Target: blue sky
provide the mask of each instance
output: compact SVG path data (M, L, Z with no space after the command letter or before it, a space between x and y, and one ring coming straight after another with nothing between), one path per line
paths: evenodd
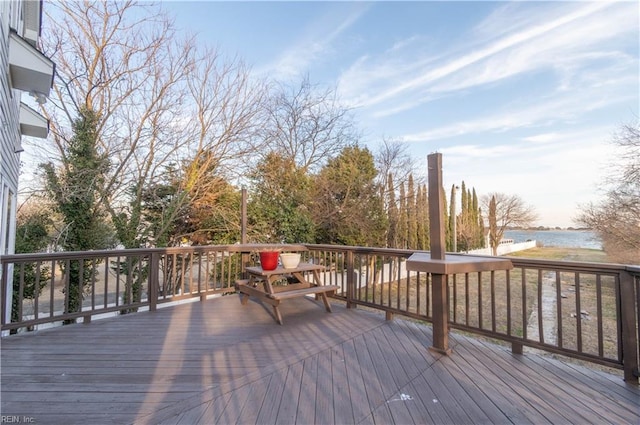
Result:
M519 195L539 213L538 225L572 227L580 205L599 200L598 184L609 172L607 166L615 161L615 150L609 141L622 125L637 122L640 108L639 2L525 2L446 1L439 2L164 2L164 7L176 17L177 26L198 33L198 41L219 47L220 52L242 58L257 76L269 75L284 81L298 82L306 74L314 84L335 88L344 104L352 108L365 145L375 150L383 137L406 142L426 175L426 156L433 152L442 152L445 190L463 181L482 195L493 191Z

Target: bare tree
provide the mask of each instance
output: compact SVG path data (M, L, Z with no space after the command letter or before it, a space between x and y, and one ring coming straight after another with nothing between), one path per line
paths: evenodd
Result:
M191 144L188 149L194 153L195 162L201 162L201 169L210 170L230 178L236 178L244 174L249 165L247 158L255 154L261 147L263 131L267 124L265 111L267 98L267 90L265 82L250 80L249 68L239 59L226 60L215 50L207 49L202 56L202 59L187 77L189 100L193 103L190 114L192 118L189 123ZM188 180L192 182L201 181L191 173ZM201 161L196 160L202 155Z
M260 103L264 92L249 82L247 68L237 60L226 61L213 50L197 51L194 38L179 36L171 20L158 5L145 6L131 1L118 2L58 2L50 4L53 16L48 20L46 53L57 62L57 75L53 98L45 110L52 122L53 144L46 156L59 163L70 137L70 125L82 107L94 112L98 118L97 131L100 153L108 157L110 162L100 199L117 230L118 238L127 247L136 247L154 242L167 232L186 205L213 188L211 184L246 162L242 160L256 140L256 118L261 110ZM152 226L143 218L142 209L151 189L169 183L180 186L159 217L163 222Z
M603 200L597 204L592 203L584 207L577 219L579 223L594 230L602 240L604 249L613 261L636 264L640 255L640 124L623 126L620 132L614 136L613 141L621 150L616 157L607 183L609 184Z
M403 226L416 226L416 244L424 244L423 236L417 229L428 229L428 222L423 221L419 222L415 220L424 220L426 217L417 217L423 215L418 207L418 203L414 202L410 209L406 209L407 201L403 196L414 196L408 188L406 193L403 188L415 185L419 190L415 195L417 201L420 197L420 190L422 179L414 177L415 163L408 150L408 145L398 140L384 138L378 147L374 159L377 172L376 180L381 190L381 197L389 220L388 239L388 246L396 247L399 236L396 231L403 229ZM400 213L410 213L411 209L415 210L416 217L412 225L410 220L400 225ZM413 237L408 229L409 238Z
M394 190L398 193L400 186L408 184L409 177L412 176L416 185L419 186L424 183L423 179L417 177L416 168L416 162L409 152L408 145L399 140L385 138L384 137L375 154L375 161L380 187L389 188L388 180L391 173L393 176Z
M185 94L184 85L185 77L195 65L193 40L180 40L176 35L170 19L155 9L138 5L130 1L120 2L59 2L50 4L49 23L44 51L55 60L57 73L52 98L45 111L50 120L53 139L53 150L47 153L53 164L65 163L65 150L72 137L70 124L79 116L81 110L90 111L96 118L95 130L99 154L109 159L109 165L97 200L110 215L120 240L126 247L135 247L141 243L143 225L139 212L143 189L161 178L166 163L175 161L186 140L178 125Z
M323 91L312 85L306 76L298 86L277 85L271 96L271 101L267 108L269 119L265 139L267 151L275 151L284 157L293 159L298 167L304 171L317 171L328 160L339 154L344 147L354 145L359 138L349 110L341 105L334 90L328 89Z
M57 77L51 100L44 111L51 121L52 145L46 150L47 170L54 172L62 167L78 167L65 159L73 133L71 125L83 111L95 117L96 156L109 159L96 191L99 208L107 213L107 222L115 227L117 238L126 248L174 243L177 239L172 233L184 231L183 227L177 225L194 203L215 202L215 190L229 192L224 173L235 168L231 164L242 164L241 156L252 150L248 146L253 143L257 126L253 121L260 110L261 93L249 84L248 71L238 60L227 63L213 51L198 51L193 37L182 36L175 30L171 19L158 4L146 5L127 0L119 2L52 2L43 51L57 63ZM142 275L148 272L144 263L130 265L114 264L119 272ZM141 298L139 283L128 284L125 293L135 301Z
M215 215L221 221L227 223L239 223L239 209L233 210L220 201L229 196L229 182L242 179L255 161L256 153L260 151L266 116L264 112L267 91L263 81L254 81L249 78L249 70L242 61L236 59L226 60L215 50L207 49L191 73L187 77L188 97L192 104L187 110L192 118L188 121L189 137L188 151L190 155L183 165L182 171L184 175L181 182L180 191L186 194L191 204L190 216L198 215L198 211L208 211L209 216Z
M483 197L484 211L488 211L489 237L493 255L497 255L497 249L506 229L510 226L515 226L528 227L538 218L532 206L525 204L523 200L517 195L510 195L494 192Z

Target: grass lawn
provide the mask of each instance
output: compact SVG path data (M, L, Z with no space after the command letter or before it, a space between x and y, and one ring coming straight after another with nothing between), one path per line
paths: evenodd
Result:
M604 251L595 249L577 248L551 247L538 247L530 249L516 252L507 255L513 257L541 259L590 262L604 263L609 261Z

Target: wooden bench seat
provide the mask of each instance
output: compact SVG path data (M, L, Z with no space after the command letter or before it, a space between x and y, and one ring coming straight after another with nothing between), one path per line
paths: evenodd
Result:
M340 287L337 285L325 285L323 286L314 286L300 289L278 292L271 294L267 294L267 296L274 299L279 300L287 299L301 296L331 292L337 291Z
M249 283L249 279L239 279L235 281L236 290L240 285L247 285Z
M250 279L239 279L235 281L235 285L240 295L240 300L243 305L247 304L249 297L254 297L258 300L273 307L274 317L279 325L283 324L282 317L279 306L283 300L296 297L302 297L308 295L315 295L317 300L321 299L327 312L331 312L331 305L328 300L328 295L340 289L339 285L321 285L322 281L320 272L325 270L325 266L308 263L303 263L292 269L286 269L280 266L273 270L264 270L260 267L246 267L245 271ZM286 278L287 284L277 284Z

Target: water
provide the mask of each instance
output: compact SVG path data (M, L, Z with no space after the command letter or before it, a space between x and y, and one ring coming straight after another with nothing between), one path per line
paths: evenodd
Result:
M516 242L524 242L528 240L535 240L546 247L562 247L577 248L602 249L602 245L600 241L593 232L589 231L575 230L533 230L529 231L521 230L506 230L503 239L512 239Z

